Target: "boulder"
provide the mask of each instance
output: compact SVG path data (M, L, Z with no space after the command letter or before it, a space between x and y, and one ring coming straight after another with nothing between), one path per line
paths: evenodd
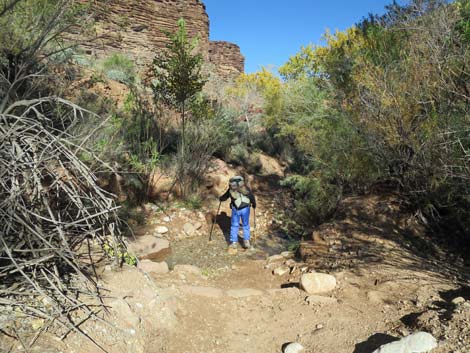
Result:
M308 273L302 275L300 281L300 287L310 294L315 294L327 292L332 291L336 286L336 281L335 277L327 274L319 273Z
M148 235L136 237L136 240L131 242L128 247L131 252L138 256L139 260L145 260L145 259L157 261L159 260L163 260L169 255L171 251L169 241L165 239L156 238L156 237Z
M151 273L164 274L169 272L168 264L165 261L161 262L156 262L149 260L143 260L139 262L138 267L140 269L145 272Z
M431 334L424 332L418 332L409 336L405 337L398 341L383 345L379 348L372 353L423 353L428 352L432 350L438 346L437 341Z
M141 320L139 316L134 312L126 301L122 299L118 299L110 303L111 312L116 319L116 322L118 322L120 327L124 329L135 329L139 327Z
M284 177L284 167L280 165L279 161L276 159L267 155L261 153L260 155L259 153L259 159L261 167L261 173L264 175L275 175L280 177Z

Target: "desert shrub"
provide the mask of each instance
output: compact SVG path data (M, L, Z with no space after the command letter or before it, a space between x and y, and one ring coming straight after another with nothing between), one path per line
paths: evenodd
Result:
M309 176L293 175L281 181L281 186L290 188L294 191L296 219L303 224L319 224L332 215L342 195L341 187L337 186L313 176Z
M242 166L246 164L249 156L249 154L248 150L246 146L242 144L238 144L231 146L228 153L226 157L225 157L228 162L237 165Z
M411 1L406 7L393 3L384 16L372 16L346 31L325 34L325 46L304 48L279 70L286 79L278 96L266 102L271 113L266 119L268 124L293 147L296 165L305 167L301 175L313 177L311 187L321 195L330 194L330 187L339 187L348 192L363 190L378 182L387 182L431 219L459 224L464 233L469 233L468 200L464 195L469 195L469 175L468 153L470 141L468 130L469 118L469 80L467 66L470 52L466 38L469 5L467 0L454 2L426 1ZM299 168L291 164L292 170L302 172ZM314 199L313 207L322 200ZM330 204L325 197L326 207ZM300 184L294 183L297 190Z
M135 73L135 67L133 61L129 58L121 54L117 53L102 61L101 65L101 69L105 76L108 78L122 83L129 84L134 82L136 74Z
M197 120L190 120L187 126L186 137L186 141L184 153L178 153L174 155L177 175L186 178L180 182L186 189L187 194L196 187L203 178L210 165L213 155L224 150L228 149L231 142L232 130L232 117L225 111L221 109L216 109L207 116L201 117Z

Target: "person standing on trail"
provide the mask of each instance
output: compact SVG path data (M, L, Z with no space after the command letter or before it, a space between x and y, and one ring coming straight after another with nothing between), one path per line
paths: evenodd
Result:
M243 236L243 247L247 249L251 248L250 241L250 224L249 220L250 214L250 205L254 210L256 207L256 201L255 197L249 188L244 183L243 177L239 176L232 177L229 182L229 189L219 198L220 202L226 201L230 196L231 202L230 206L232 210L231 221L230 240L229 251L236 251L237 249L239 227L241 218L242 222Z

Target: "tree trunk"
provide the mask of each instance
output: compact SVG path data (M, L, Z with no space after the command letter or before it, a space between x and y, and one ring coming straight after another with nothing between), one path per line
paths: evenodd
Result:
M181 157L180 155L181 161L181 173L179 177L181 186L181 191L183 198L186 196L185 183L186 174L185 153L185 103L183 100L181 113L182 119L182 128L181 151Z

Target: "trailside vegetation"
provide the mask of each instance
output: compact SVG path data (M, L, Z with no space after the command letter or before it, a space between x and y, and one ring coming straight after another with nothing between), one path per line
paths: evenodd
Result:
M279 70L283 84L267 87L263 85L262 72L258 74L258 91L263 97L264 114L263 122L273 142L281 139L285 143L276 152L280 155L287 149L292 173L297 174L284 181L284 185L292 187L302 220L320 222L333 212L342 194L363 192L378 184L401 193L425 223L437 225L450 224L464 234L470 234L470 67L470 43L469 38L470 4L469 0L461 0L450 3L446 1L415 0L404 6L393 3L384 16L371 16L345 31L325 34L323 46L305 46Z
M69 49L63 39L68 28L86 20L83 6L74 1L60 0L0 1L0 265L0 310L11 318L12 324L1 329L3 333L18 339L27 351L43 331L53 325L64 339L72 330L84 334L78 326L89 318L101 319L96 315L105 308L99 304L102 296L95 269L95 262L111 249L116 262L124 261L123 252L124 246L120 234L120 225L113 197L98 186L96 177L78 156L85 150L83 146L87 136L78 136L72 132L86 115L96 119L96 115L59 96L54 77ZM24 342L14 325L27 317L41 321L41 329L30 342Z

